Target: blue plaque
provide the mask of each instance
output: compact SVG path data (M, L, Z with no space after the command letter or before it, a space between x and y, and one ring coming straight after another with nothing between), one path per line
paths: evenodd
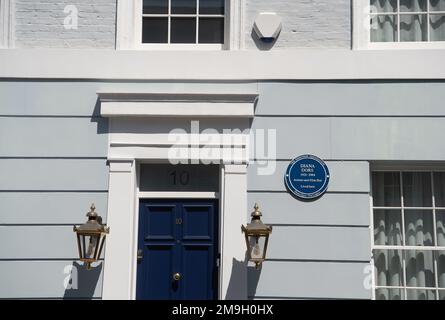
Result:
M312 155L304 155L296 158L290 163L286 171L285 178L285 183L288 190L297 197L303 199L314 199L320 197L327 189L330 176L328 168L322 160Z

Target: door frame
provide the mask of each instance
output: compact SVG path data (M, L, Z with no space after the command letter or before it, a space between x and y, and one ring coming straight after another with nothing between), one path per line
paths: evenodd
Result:
M138 240L139 212L139 208L140 200L145 199L216 199L218 202L217 206L218 216L217 227L218 225L216 239L218 248L217 252L220 256L220 265L218 268L218 279L217 296L220 300L222 296L221 291L221 271L222 249L221 245L222 241L221 227L222 219L221 209L220 192L209 192L183 191L169 192L165 191L161 192L151 191L140 191L140 180L141 164L152 164L167 163L165 162L159 162L155 163L152 161L138 161L136 164L136 198L135 209L136 215L135 219L136 231L135 239L136 243L136 253L138 249ZM137 263L136 263L133 282L134 284L134 295L133 299L136 299L137 273ZM219 170L220 172L219 181L219 190L221 190L221 165Z
M139 169L140 163L165 163L165 161L151 161L131 159L109 160L109 185L107 223L110 228L110 233L106 240L105 249L103 284L103 299L110 300L120 299L127 300L136 300L138 226L139 198L205 198L210 199L212 196L219 199L219 232L218 242L220 257L220 262L218 288L218 299L247 300L247 262L244 269L236 268L235 264L244 263L245 259L244 236L241 230L241 225L247 223L247 164L220 164L219 169L220 178L219 185L219 192L139 192Z

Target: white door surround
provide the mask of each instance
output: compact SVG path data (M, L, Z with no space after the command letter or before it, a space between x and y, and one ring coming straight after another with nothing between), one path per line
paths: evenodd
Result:
M136 299L136 271L138 192L137 164L141 162L162 163L170 161L188 161L192 163L219 163L220 167L219 211L220 215L220 252L221 256L219 290L218 299L247 299L247 264L245 260L244 236L241 231L241 225L247 223L247 174L249 129L257 94L196 94L190 95L183 93L166 94L114 93L99 93L101 104L101 115L109 118L109 181L107 223L110 228L110 233L106 240L103 285L103 299ZM197 122L200 131L198 135L193 130ZM243 262L246 267L240 268ZM175 130L172 138L171 130Z
M14 48L14 18L15 14L14 1L8 0L0 0L0 48Z

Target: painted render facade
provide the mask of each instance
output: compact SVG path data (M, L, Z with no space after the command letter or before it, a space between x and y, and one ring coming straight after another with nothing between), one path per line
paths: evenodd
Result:
M260 153L258 136L248 141L248 134L237 132L243 151L236 164L216 156L221 169L218 199L224 218L220 223L222 266L218 289L218 299L375 299L389 296L375 288L382 277L393 277L379 265L374 269L377 238L373 209L373 171L378 170L400 171L442 172L445 167L445 144L443 139L445 124L445 66L443 49L353 50L353 0L327 0L281 1L250 0L240 1L242 14L239 48L231 50L117 50L118 0L11 0L13 16L8 44L0 53L0 298L74 299L134 299L137 280L135 259L140 167L142 163L165 163L170 143L167 136L172 129L183 129L187 138L193 121L199 121L201 129L212 128L223 138L225 128L264 134L270 148ZM296 199L286 189L283 180L286 169L291 160L302 154L313 154L326 162L331 174L328 190L321 198L309 202ZM77 246L72 226L82 223L92 202L110 227L102 262L88 272L78 260ZM259 271L246 262L240 225L248 222L255 202L260 205L264 222L273 226L266 260ZM442 206L433 204L435 245L434 298L445 299L445 263L440 241ZM265 44L255 37L252 25L259 12L276 12L282 19L282 31L274 44ZM65 30L63 24L67 4L78 8L78 29ZM71 281L77 277L77 289L65 287L71 273ZM402 289L410 293L408 271L402 272L406 279ZM228 113L215 115L215 107L226 108ZM135 102L141 102L142 114L137 114Z

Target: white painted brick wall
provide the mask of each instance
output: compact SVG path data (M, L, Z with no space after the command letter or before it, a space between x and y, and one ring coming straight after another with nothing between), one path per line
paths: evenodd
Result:
M116 0L14 0L16 9L15 42L16 47L56 47L79 48L114 48L115 42ZM261 44L252 37L252 27L255 16L262 11L275 12L281 16L283 21L283 29L277 41L274 45L273 49L296 48L349 48L351 44L351 0L246 0L245 15L245 48L250 49L269 49L269 46ZM68 5L75 5L79 11L78 30L66 30L62 24L66 16L63 9Z
M19 48L24 47L50 47L83 48L114 48L115 42L116 0L15 0L15 46ZM64 19L68 14L64 12L64 8L68 5L75 5L78 11L78 29L64 29Z
M351 0L246 0L245 25L245 45L247 49L258 48L267 49L267 46L262 46L261 43L255 42L252 36L252 30L254 19L259 12L274 12L281 16L283 25L281 33L273 48L349 48L351 45Z

